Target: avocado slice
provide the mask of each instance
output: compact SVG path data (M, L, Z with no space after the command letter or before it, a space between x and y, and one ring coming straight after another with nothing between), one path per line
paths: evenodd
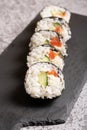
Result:
M50 59L45 55L41 60L41 61L46 62L50 62Z
M45 42L45 44L49 44L49 40L46 39Z
M38 81L42 87L43 85L45 88L48 84L48 81L47 72L40 72L38 76L39 81L38 79Z
M61 26L60 23L57 22L55 23L54 24L55 27L60 26Z

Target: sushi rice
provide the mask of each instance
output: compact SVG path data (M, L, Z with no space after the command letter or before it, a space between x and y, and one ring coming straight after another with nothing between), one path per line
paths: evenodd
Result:
M46 98L51 99L55 97L60 96L62 91L65 87L65 84L63 75L59 69L55 66L53 64L45 63L35 63L37 64L33 64L32 67L31 65L26 74L25 81L25 89L26 91L31 97L36 98L42 98L42 99Z
M48 5L50 6L45 7L41 12L40 14L42 18L49 17L56 17L63 18L68 24L71 16L71 13L66 9L65 8L53 5Z
M31 50L36 47L42 45L50 45L55 48L55 49L60 51L63 56L67 56L67 46L64 41L62 37L55 32L53 31L39 31L35 33L34 33L32 37L31 36L31 41L29 45L29 46Z
M37 21L37 28L36 26L35 31L45 30L49 30L54 31L58 33L62 36L65 41L65 42L71 38L71 33L69 25L62 19L56 18L43 18L45 19L41 19L38 23Z
M28 69L25 76L24 86L25 86L26 93L30 95L31 97L35 98L39 98L46 99L44 98L51 99L52 99L61 95L63 90L65 89L65 83L64 76L62 72L64 65L64 56L67 56L67 48L66 41L68 41L71 37L71 32L70 28L68 24L69 23L71 14L70 13L67 9L52 5L54 6L48 6L43 9L40 14L42 18L41 20L37 22L37 25L35 29L35 33L32 36L30 40L29 46L30 48L29 49L30 51L27 56L27 63Z
M52 63L58 67L59 69L63 70L64 65L64 61L63 57L60 52L54 50L54 48L52 48L49 46L39 46L35 48L29 53L29 55L27 57L27 64L29 68L32 64L39 62L47 62Z

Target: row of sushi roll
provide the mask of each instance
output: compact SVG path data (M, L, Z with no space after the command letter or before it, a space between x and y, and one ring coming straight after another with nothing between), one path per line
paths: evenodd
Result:
M68 54L67 53L67 46L66 41L68 41L71 37L71 33L69 25L70 16L71 16L70 12L66 9L62 7L56 6L50 5L52 6L48 6L43 9L40 14L42 19L41 20L37 22L37 25L35 29L35 33L32 36L30 40L29 46L30 50L27 57L27 63L28 69L26 73L25 80L25 89L26 91L31 97L36 98L42 98L42 99L46 98L51 99L61 95L61 94L64 88L65 90L65 85L64 76L62 72L65 63L64 62L64 56L65 58Z

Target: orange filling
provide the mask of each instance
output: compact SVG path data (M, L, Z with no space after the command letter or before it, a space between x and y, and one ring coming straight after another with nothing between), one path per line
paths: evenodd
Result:
M50 44L53 46L56 46L61 47L62 45L62 44L58 38L59 37L55 37L50 40Z
M48 75L52 75L56 77L58 76L57 72L54 70L52 70L48 72Z
M57 56L58 56L59 53L57 52L53 52L55 51L50 50L49 55L49 59L53 59Z
M59 16L60 14L61 17L65 17L66 13L66 11L63 12L59 11L55 13L52 13L52 16L56 17L54 16Z
M55 29L55 31L60 34L61 34L62 30L61 26L57 26Z
M62 16L63 18L66 14L65 10L64 12L59 12L58 15Z
M61 15L64 17L66 14L65 10Z

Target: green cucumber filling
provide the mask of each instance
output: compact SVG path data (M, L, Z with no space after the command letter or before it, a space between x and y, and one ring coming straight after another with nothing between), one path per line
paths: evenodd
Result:
M45 55L40 61L46 62L50 62L50 59Z
M49 40L46 39L45 42L45 44L49 44Z
M55 15L57 13L63 13L63 11L60 10L56 11L51 11L52 16L54 14Z
M38 76L38 81L40 85L45 87L48 86L48 79L47 72L40 72Z
M60 23L56 22L57 23L53 23L55 27L60 26L61 26Z

